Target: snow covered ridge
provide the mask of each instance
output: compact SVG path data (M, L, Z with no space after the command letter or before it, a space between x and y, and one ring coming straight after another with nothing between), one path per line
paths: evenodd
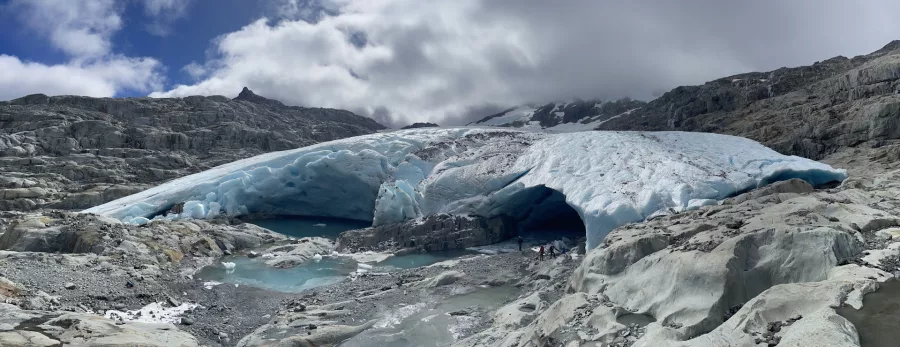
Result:
M727 135L677 132L587 132L552 134L503 129L452 128L429 128L368 135L333 141L293 150L269 153L216 167L83 211L109 216L128 223L145 224L150 217L170 219L211 217L222 213L233 216L255 212L286 215L327 216L372 221L376 226L437 213L470 214L490 217L505 214L526 219L537 190L554 189L565 196L565 202L580 214L587 230L588 247L594 248L614 228L656 214L695 208L774 181L801 178L815 185L846 179L846 172L806 158L784 156L752 140ZM181 214L160 215L182 201L185 205Z
M528 105L508 109L468 124L470 125L519 128L531 130L542 130L548 132L571 132L592 130L613 119L628 115L647 104L644 102L626 98L612 101L588 100L572 100L564 102L552 102L543 106L535 105Z

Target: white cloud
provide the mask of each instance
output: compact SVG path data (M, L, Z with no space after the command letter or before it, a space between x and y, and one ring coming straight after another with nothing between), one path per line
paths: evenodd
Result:
M17 13L20 22L46 39L53 46L70 58L67 62L58 64L47 64L25 61L19 57L4 54L0 56L0 99L11 99L34 93L42 93L51 95L68 94L95 96L113 96L124 90L147 92L163 88L164 68L156 59L144 57L127 57L112 53L111 37L124 26L120 14L124 9L124 3L110 0L14 0L7 6Z
M52 65L21 61L19 58L7 55L0 55L0 89L0 100L14 99L25 95L40 93L51 95L61 95L65 94L104 97L114 96L117 91L124 89L147 91L162 88L162 77L159 73L160 64L156 60L148 58L130 58L115 56L87 64L72 63Z
M199 64L195 62L191 62L191 63L183 67L182 71L186 73L194 79L199 80L207 76L209 69L205 66Z
M143 4L146 15L152 18L151 22L147 24L146 29L152 34L160 36L166 36L171 34L171 26L174 21L183 17L187 14L190 5L193 0L140 0Z
M343 0L269 0L273 12L280 18L295 20L306 20L304 21L318 20L326 12L334 12L340 9Z
M53 45L68 55L80 58L88 58L102 56L110 52L110 37L123 26L122 19L119 14L120 9L114 0L84 0L80 1L62 0L12 0L10 5L13 10L19 13L19 18L23 24L48 38Z
M616 98L626 96L644 98L682 84L696 84L735 73L809 63L840 54L862 54L879 48L900 33L900 24L888 15L900 9L900 3L885 0L857 3L833 2L825 7L817 0L743 2L739 4L716 0L660 1L651 6L643 2L500 0L423 1L415 0L337 0L328 2L340 12L311 23L293 19L256 21L213 42L215 67L204 80L151 94L155 96L184 96L194 94L236 95L244 85L258 93L290 104L344 108L372 116L390 114L396 122L449 120L487 105L508 105L580 97ZM304 11L290 6L310 1L280 0L288 11ZM354 43L349 37L362 37Z
M151 96L181 96L195 94L213 94L236 95L245 84L263 95L296 104L346 108L371 114L384 107L406 119L416 117L439 118L445 114L463 112L469 105L486 100L509 101L510 92L501 77L491 71L495 63L532 64L528 55L533 48L516 30L525 30L520 23L508 23L507 27L497 29L463 25L478 8L473 1L444 2L393 1L381 3L352 3L345 6L341 15L325 18L314 24L301 21L283 21L274 23L261 19L236 32L223 36L216 44L221 67L203 81L191 86L178 86L171 91L151 94ZM363 33L369 44L359 48L348 40L348 36L358 32ZM483 61L478 58L501 52L503 61Z

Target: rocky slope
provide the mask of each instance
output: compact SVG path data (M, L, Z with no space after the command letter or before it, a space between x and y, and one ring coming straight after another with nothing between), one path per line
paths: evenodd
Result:
M754 139L782 153L820 159L844 147L865 145L877 147L900 140L900 39L870 54L850 58L839 56L806 66L778 69L773 71L745 73L718 79L701 85L678 87L649 102L625 99L613 102L581 101L533 106L514 107L486 117L469 125L540 128L552 130L669 130L723 133Z
M553 128L580 130L588 130L614 118L626 115L631 111L644 106L645 102L626 98L614 101L590 100L577 100L569 102L555 102L540 106L529 105L510 108L498 113L487 116L467 125L478 126L525 127L541 129L555 129Z
M900 41L893 41L876 52L851 58L839 56L807 66L741 74L714 80L703 85L679 87L648 103L628 116L613 119L598 126L598 130L675 130L725 133L754 139L780 152L818 159L847 146L879 146L896 141L900 136Z
M370 119L342 110L315 108L291 107L257 95L246 88L233 100L220 96L175 98L168 99L130 98L125 99L34 95L0 103L0 210L30 210L44 207L70 209L85 208L142 190L165 181L239 159L267 152L297 148L320 142L375 132L385 127Z

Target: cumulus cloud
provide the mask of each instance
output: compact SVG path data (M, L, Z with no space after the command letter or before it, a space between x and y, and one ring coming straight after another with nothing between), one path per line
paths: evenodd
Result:
M73 94L95 96L113 96L123 90L146 92L163 88L163 66L156 59L144 57L127 57L112 53L111 36L124 26L120 13L124 10L122 3L112 0L13 0L7 6L18 14L18 20L69 57L68 61L58 64L47 64L25 61L21 58L4 54L0 58L0 99L10 99L33 93L57 94Z
M81 58L99 57L110 52L110 37L123 26L122 19L119 14L119 7L114 0L92 0L80 1L58 0L12 0L8 6L18 13L21 22L38 33L47 37L54 46L66 54Z
M271 11L279 18L295 20L303 20L309 22L319 20L324 15L337 13L341 6L341 0L269 0Z
M159 36L168 36L171 32L171 25L175 20L185 17L193 0L141 0L145 10L145 14L151 18L151 22L146 25L146 28L149 33Z
M98 97L114 96L122 88L145 91L162 88L162 77L156 72L159 67L158 61L148 58L112 57L86 64L67 64L49 65L22 61L17 57L6 55L0 55L0 89L0 100L14 99L25 95L40 93L51 95L82 95Z
M841 54L848 55L867 53L900 36L900 23L890 17L900 9L900 3L889 0L853 2L806 0L791 1L765 0L740 3L704 0L642 2L507 0L420 1L416 0L329 0L335 14L312 21L285 19L260 19L213 42L217 65L204 80L151 94L156 97L201 94L236 95L243 86L290 104L343 108L401 123L424 120L455 123L468 121L474 110L579 97L613 99L625 96L646 99L679 85L699 83L732 74L806 64ZM309 1L281 0L283 4L294 5Z
M264 95L292 104L346 108L370 115L386 116L400 123L423 120L456 122L465 120L473 109L579 97L612 99L626 96L645 99L679 85L694 84L735 73L811 63L839 54L850 55L870 52L900 35L900 23L890 17L900 9L900 3L888 0L847 3L832 0L824 4L817 0L788 1L766 0L740 3L705 0L642 2L503 0L420 1L416 0L336 0L328 2L336 14L313 21L261 19L212 43L219 66L202 81L151 94L155 96L181 96L193 94L235 95L245 85ZM288 11L302 12L305 1L281 0Z
M195 80L199 80L205 77L209 73L209 69L206 66L198 64L197 62L192 62L182 67L182 71L190 76Z

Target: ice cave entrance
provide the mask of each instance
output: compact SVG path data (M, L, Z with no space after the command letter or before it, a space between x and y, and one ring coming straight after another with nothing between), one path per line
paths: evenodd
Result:
M583 253L586 240L586 229L580 214L566 202L566 195L542 185L522 189L500 201L496 209L499 215L506 215L514 218L518 222L519 235L523 236L526 246L536 248L542 245L554 244L557 249L564 247L572 250L579 249ZM497 245L481 247L480 248L494 248L502 250L517 247L515 237Z

